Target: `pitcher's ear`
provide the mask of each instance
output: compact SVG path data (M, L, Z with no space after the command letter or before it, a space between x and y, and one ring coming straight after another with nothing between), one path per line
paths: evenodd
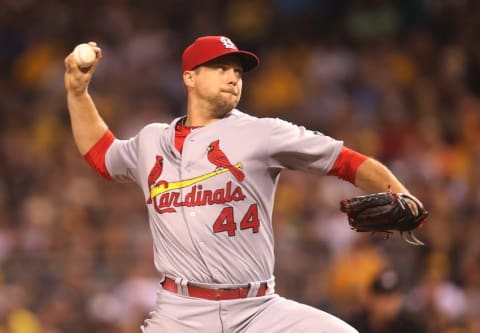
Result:
M192 87L194 84L194 80L193 71L185 71L183 74L183 79L185 86L190 87Z

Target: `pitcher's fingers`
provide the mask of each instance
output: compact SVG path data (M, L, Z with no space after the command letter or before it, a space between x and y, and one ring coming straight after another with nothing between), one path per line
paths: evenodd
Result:
M96 42L92 41L88 42L89 45L94 48L95 52L97 56L97 60L98 59L102 57L102 52L101 48L99 48Z
M76 64L75 59L74 61L73 56L71 52L65 59L64 62L65 62L65 66L68 72L75 68Z

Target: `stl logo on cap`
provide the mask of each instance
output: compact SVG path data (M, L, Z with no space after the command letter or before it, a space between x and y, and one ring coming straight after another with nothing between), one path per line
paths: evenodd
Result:
M236 49L236 47L234 43L228 38L224 36L223 35L220 39L220 42L226 47L224 48L231 49Z

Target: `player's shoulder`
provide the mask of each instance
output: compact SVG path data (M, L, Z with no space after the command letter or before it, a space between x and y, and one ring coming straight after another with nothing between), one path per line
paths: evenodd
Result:
M149 123L139 130L137 137L138 136L141 140L142 138L149 139L159 137L167 130L169 129L170 125L171 124L165 123Z
M139 131L142 132L146 132L162 130L167 128L171 125L167 123L151 123L146 125Z
M228 119L235 122L254 122L258 120L259 118L255 116L245 113L237 109L233 109L229 114Z
M288 122L279 118L267 117L259 117L245 113L237 109L233 109L230 114L230 119L240 125L250 125L248 126L256 125L264 127L272 127L284 125L288 124L292 124Z

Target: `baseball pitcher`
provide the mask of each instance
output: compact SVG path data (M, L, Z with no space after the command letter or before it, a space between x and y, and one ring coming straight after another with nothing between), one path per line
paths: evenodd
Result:
M136 182L143 194L154 244L154 265L161 274L156 306L141 328L144 333L176 332L189 333L209 333L232 332L265 333L298 332L351 333L357 331L340 319L323 311L282 297L275 293L274 268L274 240L271 220L276 186L282 169L293 169L318 175L333 175L350 182L368 193L382 192L389 188L394 192L408 194L407 190L384 165L344 146L343 142L279 119L255 117L236 109L242 94L242 75L260 64L257 55L240 49L226 36L205 36L197 39L185 49L182 58L182 75L187 97L187 114L168 123L150 123L128 140L116 138L102 119L88 91L88 85L102 56L101 49L94 43L89 43L96 51L96 60L89 69L79 68L72 54L66 57L65 84L73 134L78 149L90 166L107 180ZM407 208L417 215L416 206L411 198Z

